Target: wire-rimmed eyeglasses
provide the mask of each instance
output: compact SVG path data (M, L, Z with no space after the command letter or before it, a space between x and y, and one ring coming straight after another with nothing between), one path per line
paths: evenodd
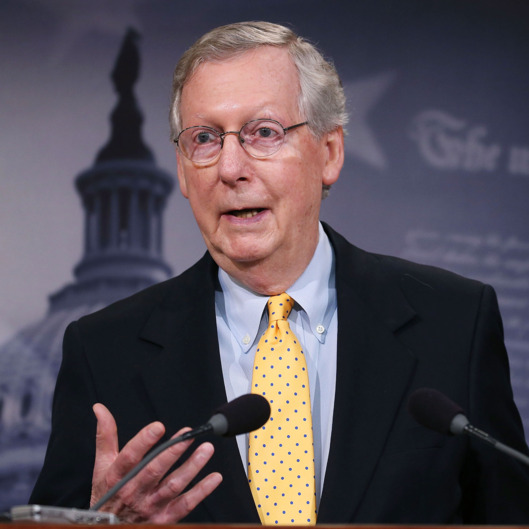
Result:
M241 145L249 155L255 158L266 158L276 153L283 145L285 136L288 131L307 124L307 121L284 128L277 120L267 119L255 119L244 124L239 131L232 131L220 132L211 127L203 126L193 126L182 130L174 141L183 155L190 160L196 163L205 163L212 162L220 153L223 146L225 136L232 134L237 135Z

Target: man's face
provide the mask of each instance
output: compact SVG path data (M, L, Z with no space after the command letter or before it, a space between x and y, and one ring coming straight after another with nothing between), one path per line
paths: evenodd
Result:
M226 135L220 158L205 167L195 164L177 152L179 182L182 193L189 201L209 251L220 267L254 290L266 292L270 287L266 285L271 266L294 282L310 261L318 240L318 225L322 184L332 184L337 180L343 160L343 141L341 129L316 140L306 125L287 132L282 148L269 158L253 159L243 148L235 135ZM217 63L207 62L201 65L183 88L181 100L182 128L203 124L219 131L237 131L251 119L268 118L278 121L285 128L304 121L298 110L299 83L297 71L285 50L266 46L247 52L236 58Z

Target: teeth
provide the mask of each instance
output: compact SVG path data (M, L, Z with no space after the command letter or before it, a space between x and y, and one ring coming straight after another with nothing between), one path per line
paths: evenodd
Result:
M235 211L234 210L233 215L239 218L250 218L258 214L261 210L259 209L252 209L250 210Z

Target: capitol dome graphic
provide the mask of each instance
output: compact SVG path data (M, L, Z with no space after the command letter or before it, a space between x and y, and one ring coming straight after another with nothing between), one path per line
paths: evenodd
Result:
M26 503L43 462L51 425L51 405L55 383L61 360L63 333L70 322L170 276L172 268L164 261L162 242L163 213L167 199L173 188L173 177L157 167L153 154L143 141L141 132L143 119L134 94L134 86L139 76L140 62L138 47L139 34L133 29L128 29L110 77L119 100L111 113L111 137L97 154L93 165L79 174L74 181L84 210L84 249L82 259L74 268L74 281L49 296L49 307L44 319L24 328L0 347L0 507L4 510L12 505Z

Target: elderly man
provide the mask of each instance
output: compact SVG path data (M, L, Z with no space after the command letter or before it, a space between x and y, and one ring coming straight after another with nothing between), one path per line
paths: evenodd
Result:
M162 439L185 425L204 421L218 404L250 391L264 395L271 403L272 417L259 431L233 439L215 439L186 452L190 442L174 446L160 455L102 507L126 521L164 523L179 521L311 525L318 523L528 523L529 476L519 463L465 438L449 438L416 425L405 407L411 391L424 386L437 388L465 406L471 420L506 443L527 452L518 412L513 402L499 313L493 288L444 271L361 251L318 220L322 195L337 181L343 164L343 126L346 122L344 93L335 70L314 47L285 27L260 21L219 27L202 37L184 55L175 70L171 116L181 191L190 203L208 250L199 262L183 274L71 324L65 335L63 363L57 384L52 433L45 464L30 501L80 507L95 503Z

